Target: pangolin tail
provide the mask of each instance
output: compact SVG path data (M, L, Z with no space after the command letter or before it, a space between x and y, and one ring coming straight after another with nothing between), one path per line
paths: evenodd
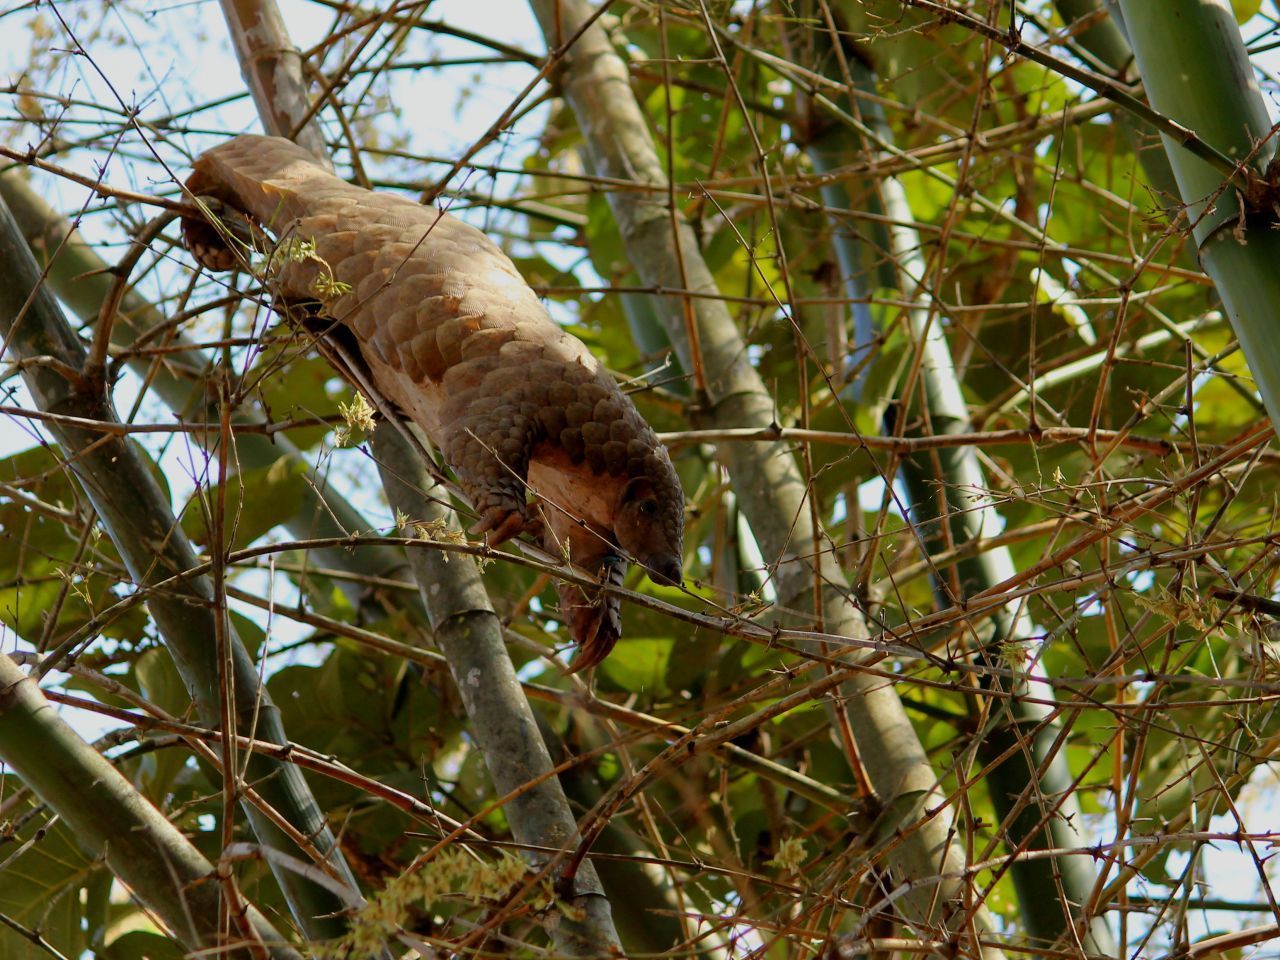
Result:
M185 188L202 208L203 216L182 219L183 240L202 265L211 270L229 270L242 263L252 243L252 231L245 219L279 237L287 234L288 226L306 212L304 198L357 190L320 165L311 154L294 143L276 138L241 136L208 151L196 161Z

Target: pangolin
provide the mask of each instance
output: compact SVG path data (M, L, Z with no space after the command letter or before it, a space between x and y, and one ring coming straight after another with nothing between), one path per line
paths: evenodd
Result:
M679 584L682 570L683 492L669 455L636 407L582 342L555 324L509 258L484 233L450 215L406 198L353 186L319 165L304 149L285 139L244 134L201 155L186 186L209 209L229 208L277 238L270 283L280 297L318 301L314 307L356 355L360 376L419 425L442 454L480 518L474 529L494 546L526 530L541 533L544 548L607 581L620 583L628 559L637 560L656 584ZM563 581L559 586L561 614L579 648L573 670L599 664L621 635L617 596L594 596ZM184 239L199 261L211 269L230 269L241 260L225 230L195 217L183 220Z

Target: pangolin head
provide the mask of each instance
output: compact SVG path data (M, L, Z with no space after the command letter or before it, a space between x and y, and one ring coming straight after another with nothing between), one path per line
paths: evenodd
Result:
M665 448L658 446L644 458L641 472L629 479L620 494L614 529L618 545L643 566L652 581L661 585L679 585L682 577L684 514L684 499L681 484Z

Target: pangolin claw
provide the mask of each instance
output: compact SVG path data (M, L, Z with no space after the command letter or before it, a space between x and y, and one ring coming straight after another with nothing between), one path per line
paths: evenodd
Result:
M580 646L564 674L573 675L596 666L603 662L618 642L621 632L617 620L616 605L613 611L600 604L590 606L585 614L571 618L571 634Z
M577 585L562 581L559 586L561 613L566 620L570 635L578 645L578 650L566 673L570 675L598 665L609 655L621 637L622 628L619 598L603 589L587 591ZM622 586L627 564L619 557L610 555L605 557L598 572L602 585Z
M488 545L492 547L498 546L523 532L529 522L521 509L498 505L485 510L480 521L470 529L474 535L484 534Z

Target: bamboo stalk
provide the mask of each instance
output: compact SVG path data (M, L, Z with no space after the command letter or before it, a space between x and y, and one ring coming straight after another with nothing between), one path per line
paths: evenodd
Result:
M59 441L71 468L137 585L142 588L194 568L198 559L139 450L131 440L53 420L46 427ZM0 287L0 331L17 358L48 357L56 363L24 366L24 380L39 409L94 421L117 420L104 385L85 378L86 352L67 324L8 208L0 201L0 262L7 279ZM220 660L225 651L234 680L234 716L241 729L254 731L258 739L287 743L277 709L267 694L248 655L229 622L218 623L210 581L204 576L190 578L148 598L149 609L205 724L218 727L222 719ZM265 800L330 858L330 866L345 883L356 886L301 772L292 765L254 755L244 771ZM340 932L343 903L330 891L289 870L277 869L276 876L297 920L310 937L324 938ZM249 818L261 844L292 852L295 844L258 810L246 804ZM64 650L47 658L54 667Z
M536 780L535 786L519 794L504 809L516 840L525 845L570 850L578 829L559 779L545 776L554 766L503 642L501 621L495 614L474 559L435 551L411 551L409 557L437 642L445 656L499 796L511 793ZM417 453L387 424L374 433L374 448L388 500L397 513L422 521L443 521L454 534L462 532L455 515L442 505L443 493L428 476ZM589 866L576 874L571 902L583 912L582 920L564 918L551 930L558 950L571 957L606 956L621 949L609 905L593 867Z
M652 191L612 191L608 196L628 256L645 284L663 288L692 289L707 297L661 299L658 316L699 391L699 426L768 428L774 421L774 400L748 359L748 353L699 249L692 229L667 202L667 179L623 62L597 22L563 55L560 85L584 135L594 174L657 187ZM822 532L812 527L806 484L789 449L780 443L732 444L720 449L738 499L766 556L777 561L775 576L781 608L807 608L816 582L821 582L821 615L827 631L855 638L865 637L867 625L847 596L847 580ZM891 855L893 872L900 877L944 876L964 859L952 833L952 818L938 789L937 777L894 689L861 674L842 688L842 707L859 745L861 759L882 804L900 814L906 837ZM967 926L963 886L945 879L925 896L908 894L897 905L914 921ZM585 0L529 0L550 49L555 50L580 30L594 12ZM981 931L990 921L979 910L972 925ZM999 956L997 949L983 949L984 956Z
M220 882L217 869L109 762L73 731L41 693L37 684L8 657L0 653L0 757L26 785L63 819L87 854L104 857L108 866L189 951L217 950L219 955L240 958L259 955L263 947L273 960L298 960L298 955L255 907L249 906L241 918L247 928L231 943L224 938L219 916Z
M1205 271L1213 279L1273 423L1280 423L1280 338L1277 334L1277 306L1280 302L1280 232L1275 230L1276 189L1270 167L1277 147L1264 101L1253 76L1241 35L1228 0L1167 0L1158 4L1121 0L1120 7L1147 95L1156 111L1195 131L1199 138L1239 164L1246 176L1236 176L1228 186L1221 172L1167 137L1163 139Z
M978 750L986 761L1008 754L1008 759L985 770L984 777L1011 847L1032 850L1070 849L1087 842L1074 825L1082 821L1070 770L1057 743L1061 725L1051 721L1053 693L1022 662L1004 663L1019 680L1001 682L989 677L984 685L1008 685L1009 698L992 710ZM904 313L912 337L922 354L923 397L934 436L973 430L941 319L931 310L925 288L927 271L918 234L905 225L915 221L905 189L895 176L876 180L865 192L876 197L893 225L883 243L897 269L890 283L912 305ZM977 543L1005 526L990 497L981 492L988 488L974 446L952 446L905 457L900 472L908 494L910 515L929 553L945 551L952 544ZM1080 943L1091 952L1113 954L1115 943L1103 918L1074 918L1072 904L1087 904L1095 884L1096 873L1083 857L1014 858L1010 869L1027 933L1039 942L1056 943L1075 922L1085 929ZM1007 546L997 546L957 562L959 597L953 595L942 577L933 577L938 604L942 609L1015 576L1016 568ZM805 148L817 165L845 165L882 156L877 144L856 135L845 125L815 120L811 128L816 136ZM878 78L859 58L844 56L837 37L820 27L796 38L795 46L812 43L814 62L825 66L827 73L875 94ZM1008 641L1031 638L1035 630L1023 601L1000 608L980 632L984 650L1001 650ZM860 265L862 244L853 233L834 229L832 242L843 270ZM877 104L868 98L861 115L881 143L892 144L893 132ZM843 183L823 188L824 206L848 201ZM845 282L859 286L854 296L864 299L869 293L862 271L845 274ZM801 22L823 23L820 10L799 6ZM998 655L983 657L994 664L1003 661Z

